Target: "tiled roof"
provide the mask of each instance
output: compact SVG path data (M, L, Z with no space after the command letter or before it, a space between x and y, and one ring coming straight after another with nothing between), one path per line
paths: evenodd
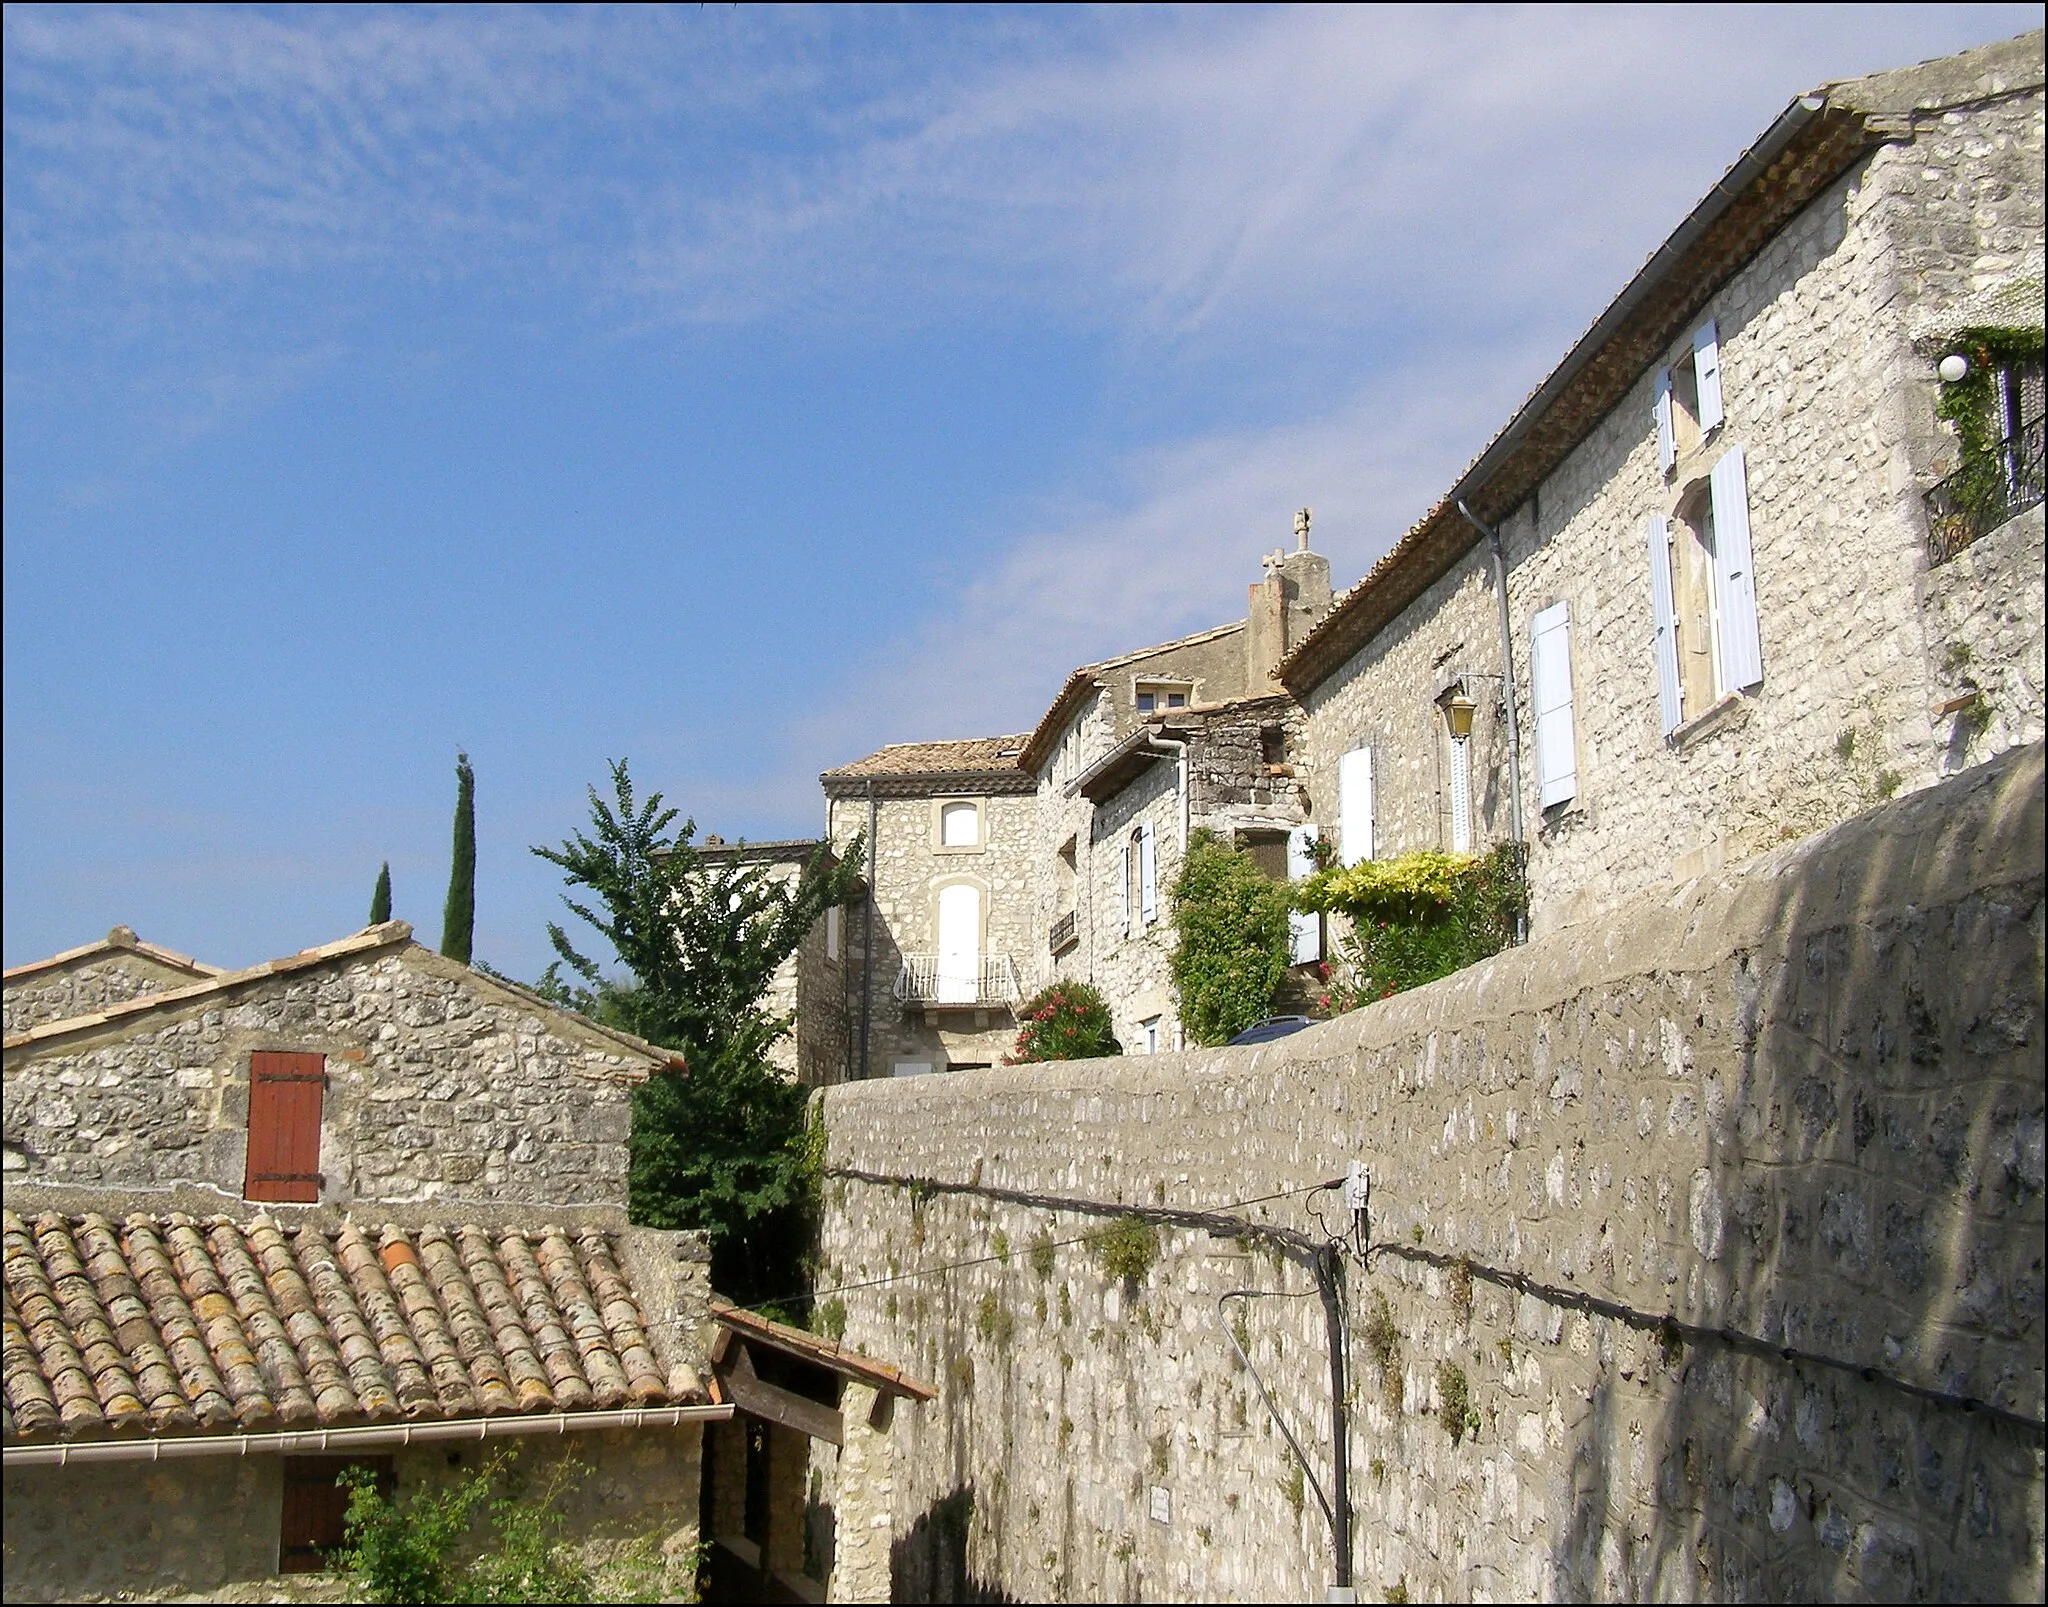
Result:
M10 1209L4 1215L4 1377L6 1438L94 1439L127 1433L241 1432L668 1405L696 1389L694 1377L664 1378L609 1235L596 1229L486 1230L480 1227L286 1226L264 1214L245 1222L178 1214L70 1217L49 1211L29 1222Z
M1156 655L1191 646L1247 629L1247 620L1239 620L1075 668L1027 740L1020 763L1035 773L1042 767L1065 726L1097 686L1103 674Z
M920 775L1005 773L1018 770L1018 759L1027 740L1027 734L933 742L892 744L852 763L823 773L825 779Z
M215 977L225 974L222 969L138 938L131 928L116 925L104 939L6 970L3 981L10 983L78 961L86 961L114 953L132 952L153 960L169 968L186 972L196 978Z

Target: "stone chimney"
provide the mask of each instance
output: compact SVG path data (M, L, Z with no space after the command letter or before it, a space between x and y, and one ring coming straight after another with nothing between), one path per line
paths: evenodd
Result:
M1328 559L1308 549L1311 510L1304 508L1295 515L1296 550L1290 553L1281 548L1263 556L1266 578L1249 588L1247 644L1248 695L1259 696L1278 690L1273 674L1282 660L1331 609L1332 592Z

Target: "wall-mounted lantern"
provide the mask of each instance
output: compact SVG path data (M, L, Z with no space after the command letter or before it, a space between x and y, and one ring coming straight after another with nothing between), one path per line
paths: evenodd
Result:
M1937 371L1942 381L1952 384L1960 381L1967 376L1970 370L1969 358L1960 353L1952 353L1943 357L1938 365Z
M1444 711L1450 734L1454 740L1463 741L1470 738L1477 705L1461 687L1445 702Z

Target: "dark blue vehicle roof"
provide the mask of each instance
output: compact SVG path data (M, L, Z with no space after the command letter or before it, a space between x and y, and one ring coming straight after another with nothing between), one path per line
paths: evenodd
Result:
M1296 1015L1271 1017L1257 1023L1229 1040L1229 1046L1235 1046L1262 1043L1286 1036L1315 1024L1312 1018Z

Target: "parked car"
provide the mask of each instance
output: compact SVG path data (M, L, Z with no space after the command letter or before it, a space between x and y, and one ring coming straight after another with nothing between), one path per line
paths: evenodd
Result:
M1228 1041L1230 1046L1264 1043L1281 1038L1315 1024L1312 1018L1299 1015L1281 1015L1267 1018L1246 1029Z

